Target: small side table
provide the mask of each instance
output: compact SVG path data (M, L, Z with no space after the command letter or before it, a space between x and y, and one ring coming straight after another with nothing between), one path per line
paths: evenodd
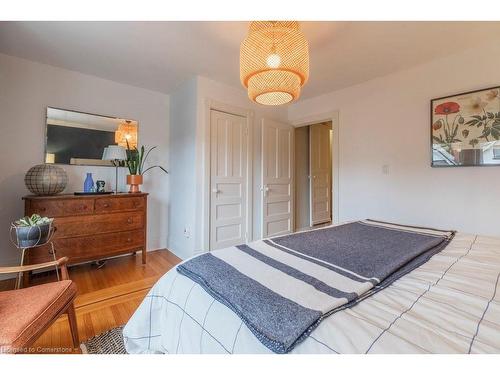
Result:
M56 251L52 239L54 234L56 230L56 227L51 226L47 240L42 243L38 243L35 245L29 247L25 247L19 246L16 235L15 240L12 234L13 230L15 231L15 227L11 227L10 233L10 237L11 241L15 247L21 251L21 257L20 266L24 265L26 251L30 249L36 248L44 246L50 246L49 252L52 256L54 261L56 261ZM16 279L15 289L20 289L23 281L27 276L24 272L19 272ZM57 279L59 282L60 280L59 270L56 264L55 268Z

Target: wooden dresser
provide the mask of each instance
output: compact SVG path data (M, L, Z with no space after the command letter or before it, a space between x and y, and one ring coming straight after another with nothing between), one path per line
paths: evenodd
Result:
M25 215L36 213L40 215L54 218L54 225L56 229L53 239L57 257L68 256L70 265L138 251L142 251L142 263L146 264L146 245L147 193L122 193L110 195L90 195L84 196L66 195L44 196L29 196L23 197L25 204ZM27 250L27 263L30 264L50 261L52 258L48 251L48 246L37 248Z

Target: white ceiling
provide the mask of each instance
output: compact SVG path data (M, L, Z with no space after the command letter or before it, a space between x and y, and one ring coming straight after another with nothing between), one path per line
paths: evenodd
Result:
M246 34L248 22L0 22L0 53L11 55L166 93L170 93L183 81L194 75L201 75L239 88L239 44ZM303 90L302 98L314 96L345 87L482 44L494 39L498 42L500 22L301 22L301 26L310 44L310 78Z

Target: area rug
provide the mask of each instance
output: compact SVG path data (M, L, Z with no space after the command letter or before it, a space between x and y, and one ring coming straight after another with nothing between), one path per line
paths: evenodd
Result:
M127 354L124 345L123 335L122 334L123 326L121 326L102 333L86 341L80 345L83 354Z

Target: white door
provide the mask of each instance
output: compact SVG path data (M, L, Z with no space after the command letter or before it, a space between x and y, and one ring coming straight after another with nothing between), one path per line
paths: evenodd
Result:
M309 126L309 149L310 155L309 159L310 165L310 222L311 226L331 221L331 162L331 126L328 124L317 124Z
M293 232L294 202L293 186L294 170L294 129L291 125L265 119L262 123L262 200L263 204L262 211L262 237L264 238Z
M239 116L221 112L211 109L211 135L210 192L210 250L246 243L247 221L247 139L248 135L246 118Z

